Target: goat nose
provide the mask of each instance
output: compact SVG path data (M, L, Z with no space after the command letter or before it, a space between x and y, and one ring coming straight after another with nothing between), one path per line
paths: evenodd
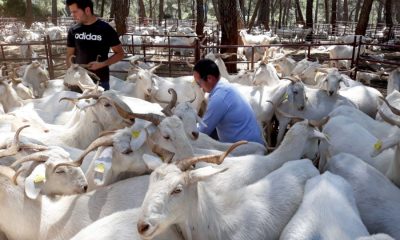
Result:
M192 132L192 136L193 136L195 140L198 139L199 136L199 132Z
M333 91L329 91L329 95L333 95L334 92Z
M88 187L89 186L85 185L83 187L84 192L86 192Z
M150 227L151 226L147 223L143 221L139 221L137 225L138 232L141 234L144 234Z
M300 109L298 110L302 110L300 111L304 110L304 106L302 106L298 108Z

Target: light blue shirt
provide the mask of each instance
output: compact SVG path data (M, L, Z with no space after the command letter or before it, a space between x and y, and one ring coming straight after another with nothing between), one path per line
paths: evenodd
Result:
M208 135L210 135L216 128L220 142L227 142L231 143L242 140L245 140L259 143L264 145L264 143L261 132L256 120L255 114L247 100L239 92L235 87L222 79L220 79L210 93L207 108L203 120L207 126L199 125L199 131Z

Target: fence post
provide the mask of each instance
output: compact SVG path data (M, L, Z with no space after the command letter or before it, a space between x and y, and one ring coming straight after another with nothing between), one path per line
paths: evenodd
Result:
M355 53L357 45L357 35L355 35L354 38L354 40L352 44L353 48L351 62L351 67L349 68L353 68L355 59L354 56L355 58Z
M54 74L53 59L51 47L51 43L49 35L46 35L45 40L45 47L46 55L48 66L49 75L50 79L54 79Z
M355 64L354 79L355 79L357 75L358 63L360 55L361 47L362 43L362 39L360 36L359 43L359 44L357 56Z

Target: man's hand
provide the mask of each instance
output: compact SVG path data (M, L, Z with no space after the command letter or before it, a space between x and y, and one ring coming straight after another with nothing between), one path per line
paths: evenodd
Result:
M107 66L104 62L101 62L93 61L89 63L88 64L88 70L94 71Z

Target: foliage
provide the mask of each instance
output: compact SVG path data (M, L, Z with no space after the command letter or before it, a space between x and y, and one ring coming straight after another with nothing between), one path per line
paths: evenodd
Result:
M0 8L1 16L8 17L12 17L23 18L25 17L26 7L26 1L24 0L5 0L0 2ZM33 15L35 19L42 19L50 15L51 14L49 9L39 7L38 5L33 4L32 9L33 7Z

